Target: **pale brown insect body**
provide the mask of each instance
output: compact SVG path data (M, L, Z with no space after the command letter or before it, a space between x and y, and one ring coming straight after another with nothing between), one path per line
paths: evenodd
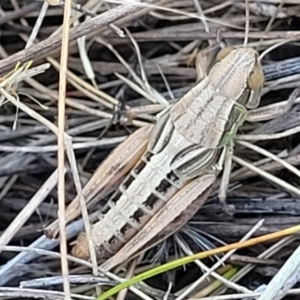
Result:
M113 255L139 232L145 228L150 219L153 219L162 208L168 208L168 202L173 197L190 182L206 173L216 172L216 163L224 147L233 137L237 129L245 119L245 109L240 104L250 108L257 106L257 96L262 85L263 81L262 71L257 60L257 54L252 48L223 49L220 53L215 64L207 76L161 116L153 130L146 152L109 201L107 208L103 211L99 221L91 226L91 237L99 259L104 259ZM84 232L78 238L77 242L72 250L72 254L78 257L89 258L88 244ZM191 201L182 197L178 201Z

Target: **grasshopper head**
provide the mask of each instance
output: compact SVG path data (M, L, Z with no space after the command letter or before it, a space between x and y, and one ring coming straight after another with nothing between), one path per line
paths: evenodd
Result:
M253 48L247 47L226 47L221 50L217 56L216 62L216 66L219 70L223 69L224 79L222 82L226 84L229 97L247 108L251 109L255 108L259 105L260 97L260 93L264 83L264 76L257 52Z

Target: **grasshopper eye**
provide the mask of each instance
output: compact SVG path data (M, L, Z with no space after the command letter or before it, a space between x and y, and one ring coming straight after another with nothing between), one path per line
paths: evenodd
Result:
M227 47L223 48L222 51L221 49L217 55L216 60L217 61L219 61L226 57L231 51L235 49L234 47Z
M249 109L253 109L257 107L258 107L260 100L260 95L264 82L264 75L261 66L258 64L256 64L251 72L248 77L248 86L250 91L250 95L247 103L246 106Z
M253 90L257 90L261 88L263 86L264 82L264 75L262 69L259 65L255 65L252 71L249 75L248 80L248 86Z

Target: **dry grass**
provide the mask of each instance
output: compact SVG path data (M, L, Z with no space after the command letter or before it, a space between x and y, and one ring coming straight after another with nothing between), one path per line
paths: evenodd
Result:
M196 49L214 45L220 42L226 45L240 45L244 43L245 31L245 1L147 0L134 5L133 1L77 1L78 5L65 0L65 6L57 5L49 6L48 2L19 0L5 0L0 2L0 75L0 175L1 237L0 297L7 298L92 299L103 290L115 285L120 278L111 273L104 276L97 268L95 258L92 264L69 256L70 246L84 226L89 228L89 220L95 220L96 212L107 197L88 187L94 183L93 173L110 152L136 129L155 122L155 115L190 89L196 81L196 72L190 58ZM264 54L262 60L266 80L260 107L276 104L278 115L275 119L256 122L252 115L253 122L245 122L237 137L228 196L228 209L234 216L226 214L217 200L217 184L208 202L182 230L157 247L144 258L144 262L132 261L126 270L120 268L118 276L128 278L154 265L149 263L153 257L161 261L241 239L250 232L252 237L280 230L299 223L300 207L299 172L297 168L300 163L299 133L300 128L299 101L300 52L298 47L300 6L297 1L255 1L249 3L249 25L248 44ZM260 288L271 280L297 247L297 235L277 241L254 246L226 257L226 263L219 265L215 272L223 275L232 266L237 270L233 278L221 279L214 274L224 285L214 286L205 281L195 284L207 266L194 264L156 278L133 288L130 293L121 292L116 299L163 299L167 290L169 299L183 299L185 295L197 299L249 299L251 292ZM77 195L83 215L71 220L65 229L64 209ZM60 239L49 239L43 234L46 227L54 222L57 230L59 216ZM281 299L297 299L298 290L292 284L289 295ZM85 202L97 198L87 211ZM211 267L215 261L207 260L202 262ZM67 18L69 9L73 12L71 19Z

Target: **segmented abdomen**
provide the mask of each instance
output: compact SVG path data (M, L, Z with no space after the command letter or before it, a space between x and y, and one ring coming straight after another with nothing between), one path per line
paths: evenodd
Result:
M140 161L133 169L114 194L110 199L105 209L101 213L100 219L96 224L92 225L91 232L91 237L99 258L107 258L111 256L115 253L143 227L156 212L164 206L167 201L193 177L198 175L209 167L214 161L216 151L213 149L205 149L194 144L187 140L175 129L168 116L161 119L156 128L149 143L148 151L145 153ZM78 238L78 242L72 250L72 254L77 257L85 258L89 257L88 243L85 235L83 232ZM184 159L184 157L190 157L190 159Z
M93 226L94 236L97 236L97 252L103 256L104 252L108 255L113 254L145 225L148 221L165 203L178 189L170 177L165 175L151 160L145 163L144 159L134 168L124 182L120 186L117 191L109 201L107 212L102 212L101 218L99 222ZM136 171L142 168L140 174Z

